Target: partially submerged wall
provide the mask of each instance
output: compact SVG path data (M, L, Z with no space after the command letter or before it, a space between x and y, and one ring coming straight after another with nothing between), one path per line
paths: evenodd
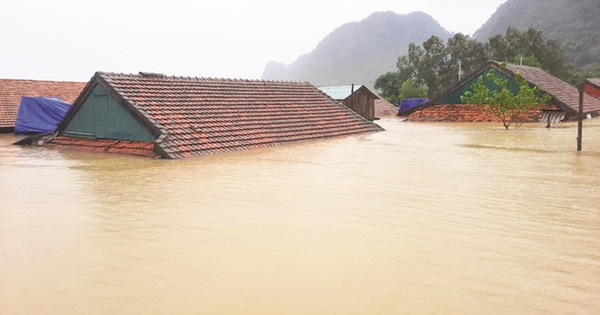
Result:
M497 117L489 113L485 110L485 106L481 105L455 104L441 104L423 108L425 109L418 110L407 116L407 121L422 122L502 122ZM544 110L559 110L555 105L541 105L537 108L526 112L522 117L522 122L539 122L542 117Z

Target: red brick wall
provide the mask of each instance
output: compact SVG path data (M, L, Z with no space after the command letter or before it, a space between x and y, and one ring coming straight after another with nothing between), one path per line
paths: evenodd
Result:
M501 122L498 118L486 112L484 106L480 105L454 104L441 104L419 110L411 114L407 117L407 121L424 122ZM555 105L540 105L538 108L530 111L524 116L526 122L538 122L542 115L542 110L546 109L551 110L559 110Z

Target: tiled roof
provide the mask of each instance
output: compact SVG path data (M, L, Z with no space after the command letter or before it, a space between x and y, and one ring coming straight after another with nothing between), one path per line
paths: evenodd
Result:
M42 81L33 80L0 79L0 128L13 128L17 117L18 110L22 96L41 97L55 97L70 103L73 103L87 83L81 82Z
M558 102L567 107L573 112L577 112L579 107L579 92L577 88L548 73L540 68L528 66L523 66L508 64L505 68L514 74L519 73L528 81L533 84L538 86L540 89L554 97ZM593 98L585 98L584 101L583 113L600 112L600 100Z
M163 157L176 158L195 156L316 139L379 131L384 129L362 118L340 103L331 99L309 83L270 81L178 77L155 75L140 75L105 73L99 72L92 78L109 89L115 91L122 101L131 111L136 112L146 126L160 136L156 139L157 150ZM74 104L73 116L77 112L78 103L83 102L82 98Z
M548 73L540 68L510 64L503 67L497 61L490 61L484 66L470 75L441 95L421 105L409 109L402 112L401 115L409 115L419 110L433 106L440 105L439 101L451 94L456 92L466 84L489 69L492 68L509 76L513 77L516 73L520 73L530 84L538 86L543 91L553 97L552 103L559 107L562 110L574 117L578 111L579 103L579 92L577 88ZM600 113L600 100L593 98L584 98L584 113L592 113L596 115Z
M107 139L89 139L58 136L46 145L53 146L66 147L73 150L89 152L108 153L141 156L154 158L159 157L154 151L154 143L135 141Z
M397 115L398 109L390 103L384 99L383 98L379 98L374 101L375 113L375 117L393 116Z

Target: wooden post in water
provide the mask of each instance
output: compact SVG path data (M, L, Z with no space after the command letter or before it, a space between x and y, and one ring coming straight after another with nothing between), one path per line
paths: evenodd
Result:
M580 85L578 89L579 91L579 98L578 119L578 127L577 146L577 151L582 151L582 129L583 115L584 87L585 81L584 83Z

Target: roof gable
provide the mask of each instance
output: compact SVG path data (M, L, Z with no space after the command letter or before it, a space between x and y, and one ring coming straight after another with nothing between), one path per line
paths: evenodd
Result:
M116 139L138 141L153 142L156 138L148 127L143 122L139 121L125 109L123 105L116 99L100 84L96 84L90 93L86 93L86 97L78 101L78 108L63 125L60 131L61 135L91 138L110 139Z
M39 97L51 97L58 98L69 103L73 103L85 86L85 82L70 82L52 81L30 80L4 79L0 79L0 128L10 128L14 127L18 111L22 96Z
M155 133L157 150L163 157L174 158L196 156L299 141L378 131L383 128L364 119L336 101L331 99L309 83L270 81L221 79L104 73L97 73L92 81L102 84L139 121ZM84 97L80 97L66 119L61 122L63 130L80 106ZM90 83L82 95L92 88Z

